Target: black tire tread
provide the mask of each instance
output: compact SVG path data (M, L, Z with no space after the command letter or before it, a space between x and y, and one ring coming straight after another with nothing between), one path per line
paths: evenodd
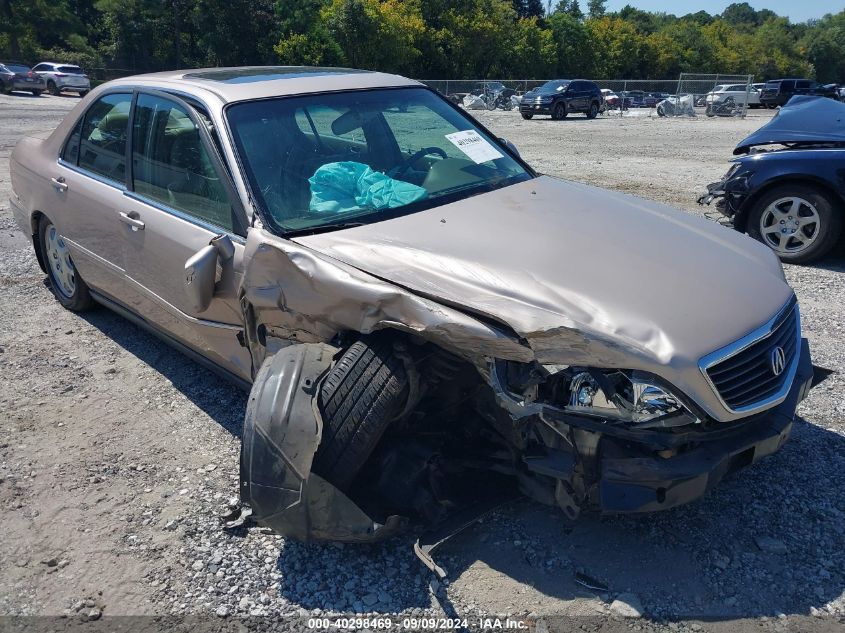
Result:
M393 352L393 339L386 335L374 335L357 341L351 345L327 375L320 388L320 409L323 420L323 436L314 461L313 470L342 490L347 490L371 454L382 435L405 402L408 381L404 366Z

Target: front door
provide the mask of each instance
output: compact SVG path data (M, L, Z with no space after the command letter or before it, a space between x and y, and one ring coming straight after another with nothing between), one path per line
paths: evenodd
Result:
M203 142L198 126L208 122L183 103L162 95L140 92L137 97L132 126L132 169L130 190L124 197L124 211L140 223L128 241L126 252L126 275L129 283L139 291L134 309L170 335L237 376L250 381L251 369L249 352L240 345L238 336L244 327L237 294L241 279L245 221L239 215L240 206L232 204L230 190L223 184L227 174L221 172L211 153L217 151ZM220 234L227 234L235 245L235 257L220 264L213 298L209 307L200 313L191 304L185 292L185 262Z

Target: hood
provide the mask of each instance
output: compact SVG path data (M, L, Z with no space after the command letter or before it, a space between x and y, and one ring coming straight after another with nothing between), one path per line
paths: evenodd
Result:
M754 146L769 144L794 143L845 143L845 104L826 97L800 95L792 97L772 120L739 143L733 151L735 155L746 153Z
M335 232L299 237L294 241L416 293L508 325L532 347L539 362L631 367L652 370L667 365L696 366L699 358L734 341L766 322L792 296L777 258L764 245L715 223L631 196L544 176L416 214Z

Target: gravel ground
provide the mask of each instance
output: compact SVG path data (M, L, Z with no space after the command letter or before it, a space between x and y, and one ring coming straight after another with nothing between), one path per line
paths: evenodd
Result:
M792 439L775 455L729 479L702 501L660 514L618 518L584 517L572 525L557 511L525 501L500 511L445 545L439 559L449 572L449 582L429 586L430 576L413 555L411 534L374 546L301 545L256 528L227 534L216 517L236 492L239 436L246 395L105 309L79 317L61 309L49 293L26 238L15 229L8 208L8 155L21 134L50 130L77 101L76 97L0 97L0 370L0 508L0 615L68 614L81 619L130 614L201 614L228 622L236 616L302 616L347 612L411 616L453 614L471 618L495 614L541 618L537 631L579 626L584 630L729 631L840 630L845 619L845 381L844 258L841 250L817 267L787 267L787 277L797 292L816 363L838 371L803 402ZM546 173L629 192L699 213L694 195L724 172L731 147L770 115L756 111L747 120L659 120L646 117L522 121L514 111L476 114L484 124L515 143L527 160ZM589 589L575 582L577 572L588 575L604 588Z

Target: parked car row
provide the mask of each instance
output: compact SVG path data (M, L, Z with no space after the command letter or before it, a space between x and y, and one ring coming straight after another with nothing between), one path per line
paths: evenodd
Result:
M91 89L90 79L80 66L55 62L41 62L32 68L25 64L17 62L0 62L0 92L7 93L15 91L25 91L39 97L45 90L54 95L59 95L64 92L75 92L81 97L85 96Z

